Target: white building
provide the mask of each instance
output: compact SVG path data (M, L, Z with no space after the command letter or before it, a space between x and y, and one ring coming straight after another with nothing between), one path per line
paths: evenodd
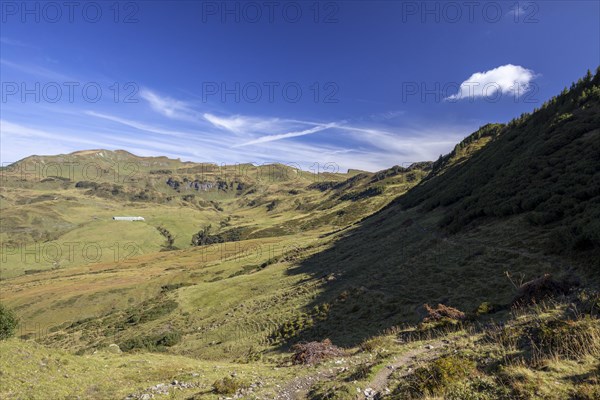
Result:
M142 221L146 220L142 217L140 216L135 217L133 216L115 216L114 215L113 220L124 221Z

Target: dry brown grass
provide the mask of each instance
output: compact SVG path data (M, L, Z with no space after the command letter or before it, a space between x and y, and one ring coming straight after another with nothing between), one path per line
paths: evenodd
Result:
M520 306L537 303L546 299L562 295L566 295L575 284L567 279L556 279L550 274L544 274L544 275L522 284L518 287L517 294L513 302L513 306Z
M424 323L440 321L446 319L460 321L465 319L465 314L461 311L455 308L442 304L438 304L437 307L433 308L427 304L424 304L424 307L428 314L423 320Z
M320 342L316 341L312 342L295 344L291 349L295 352L292 356L292 364L302 364L311 365L316 364L324 360L345 355L342 349L332 344L332 343L328 338Z

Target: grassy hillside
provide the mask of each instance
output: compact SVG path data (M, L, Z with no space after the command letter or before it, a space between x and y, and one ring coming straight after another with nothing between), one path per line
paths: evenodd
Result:
M524 115L504 126L495 125L482 128L476 135L488 136L491 142L461 165L452 163L454 157L440 160L434 169L445 171L428 179L398 201L405 209L420 206L424 212L443 207L444 215L439 225L449 232L456 232L487 219L524 215L531 227L540 227L550 232L546 241L548 248L556 252L567 253L600 249L600 75L589 74L558 96L551 99L532 115Z
M226 166L210 164L185 163L163 157L138 157L123 151L94 150L58 156L31 156L2 170L1 219L0 238L2 242L0 277L5 278L47 270L92 264L98 262L126 262L140 256L166 250L184 249L193 246L192 237L210 224L212 234L238 240L285 235L320 229L338 229L359 220L387 204L391 199L414 185L426 172L427 165L410 169L398 168L380 179L369 173L336 174L332 173L313 174L279 164L255 166L249 164ZM135 223L113 221L112 216L143 216L146 221ZM327 189L336 185L343 186L345 192Z

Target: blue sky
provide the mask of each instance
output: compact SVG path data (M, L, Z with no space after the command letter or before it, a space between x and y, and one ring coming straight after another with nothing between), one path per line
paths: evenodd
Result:
M165 155L186 160L222 163L273 162L294 163L306 168L314 164L336 163L342 172L349 167L371 171L423 160L433 160L478 127L489 122L505 122L540 105L586 72L600 65L600 3L596 1L477 2L363 1L230 2L196 1L78 2L71 9L62 2L2 2L0 73L2 82L1 157L3 165L32 154L56 154L94 148L125 149L140 155Z

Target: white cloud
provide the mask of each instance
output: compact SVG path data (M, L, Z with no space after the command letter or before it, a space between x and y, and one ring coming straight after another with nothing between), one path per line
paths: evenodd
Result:
M248 127L250 123L246 118L239 116L234 116L225 118L219 117L209 113L204 113L203 117L217 128L224 129L237 134L242 133L244 129Z
M139 93L141 98L149 103L152 109L160 114L169 118L190 121L198 118L196 114L188 103L169 97L161 96L154 92L146 88L142 88Z
M508 64L483 72L477 72L471 75L468 79L461 83L460 87L457 93L446 98L446 100L451 100L455 101L463 99L471 99L485 97L496 99L502 95L521 95L529 90L531 81L537 76L533 71L517 65Z
M341 172L349 168L374 171L400 164L405 165L411 162L437 159L439 154L448 152L468 132L473 131L471 127L440 127L428 129L422 126L414 128L397 128L385 130L370 126L352 126L345 123L314 123L310 128L296 131L288 129L281 135L248 136L256 138L257 142L240 148L240 137L235 135L224 135L218 130L201 135L169 136L150 136L139 133L137 128L123 131L114 129L111 125L97 124L103 120L119 122L126 126L132 123L139 127L139 122L122 119L108 115L98 114L103 116L92 122L87 117L87 127L65 127L54 125L50 128L31 127L25 124L1 121L2 138L1 155L3 160L15 161L15 157L23 157L33 154L53 154L93 148L122 149L130 150L136 154L150 156L163 155L201 162L210 162L231 164L248 162L261 163L278 162L301 166L305 170L314 170L317 163L322 169L326 165L338 165ZM339 138L333 143L293 140L298 136L312 133L328 129ZM146 127L157 130L146 124L141 124ZM294 124L289 122L288 128ZM273 141L273 136L279 137Z
M11 46L26 47L33 47L28 45L23 42L5 37L0 37L0 43L3 44Z
M176 131L168 130L134 121L110 115L99 113L92 111L86 111L85 114L95 117L104 119L122 124L136 129L149 132L163 135L176 136L183 136L184 134Z
M404 110L393 110L395 111L390 111L372 114L370 115L370 119L374 121L385 121L389 120L394 119L400 116L405 115L406 111Z
M150 106L138 115L133 107L130 112L113 113L110 109L81 110L77 108L42 105L29 109L25 114L20 106L9 110L11 124L3 120L1 156L6 157L24 156L34 153L54 153L93 148L123 148L141 155L164 155L196 161L234 164L248 162L262 163L273 162L297 164L308 170L317 163L322 167L331 163L337 164L341 171L351 168L373 171L415 161L434 160L442 153L446 153L467 133L473 131L468 127L440 127L428 130L423 126L409 127L390 122L404 113L400 110L354 118L350 120L326 121L281 118L268 116L213 113L206 110L195 112L193 103L161 95L144 88L140 95ZM318 140L298 140L303 136L320 133ZM34 111L36 124L30 125Z
M303 136L319 132L337 126L334 124L328 124L324 125L318 125L311 128L300 131L291 132L280 134L263 136L258 138L235 146L238 147L269 142L290 138Z
M93 139L88 139L76 134L72 135L30 127L4 120L0 120L0 140L1 144L0 149L0 157L3 165L7 162L13 162L33 154L46 154L48 155L64 153L85 148L115 148L109 141L105 142ZM90 132L87 136L96 137L100 136L98 133Z
M243 134L248 135L255 133L261 134L272 133L282 130L291 123L296 121L282 120L275 118L264 118L235 115L224 117L217 116L209 113L206 113L202 116L215 127L229 131L237 135Z
M34 77L37 79L47 78L45 79L59 80L65 82L78 82L79 80L74 77L68 76L63 74L44 67L38 65L34 65L17 63L12 62L5 59L0 59L0 65L11 69Z

